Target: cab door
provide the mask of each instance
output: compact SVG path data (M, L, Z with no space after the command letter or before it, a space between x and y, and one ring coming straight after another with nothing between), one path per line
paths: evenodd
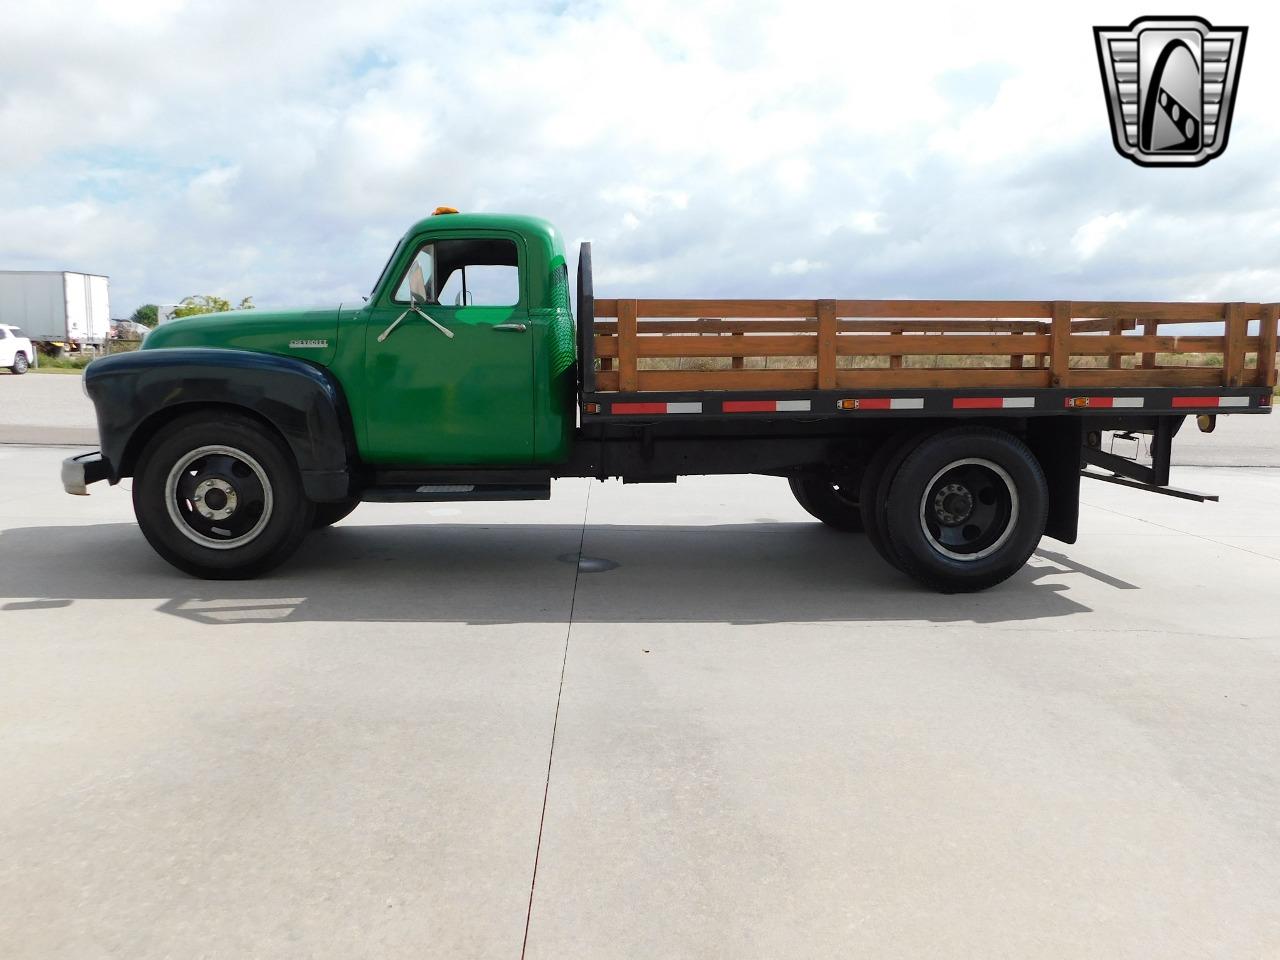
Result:
M422 242L402 269L400 279L388 287L371 307L365 333L366 458L376 464L451 466L478 465L519 465L531 461L533 449L533 354L523 269L524 251L518 237L493 233L461 236L438 234ZM418 303L411 302L411 286L418 287Z

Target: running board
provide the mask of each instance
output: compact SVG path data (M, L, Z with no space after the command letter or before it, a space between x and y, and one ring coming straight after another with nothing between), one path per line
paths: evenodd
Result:
M360 500L367 502L390 502L394 503L413 502L494 501L505 500L550 500L550 483L517 484L513 483L446 483L434 482L430 483L377 486L364 489L360 494Z
M1087 470L1081 470L1081 476L1149 492L1197 502L1219 502L1219 495L1203 493L1169 486L1144 482L1114 475L1097 473Z

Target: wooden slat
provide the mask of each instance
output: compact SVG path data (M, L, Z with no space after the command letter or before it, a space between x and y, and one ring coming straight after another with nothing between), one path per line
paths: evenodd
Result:
M1029 318L1048 319L1052 317L1052 301L898 300L835 300L837 316L856 318ZM816 300L685 299L644 299L637 301L638 315L649 317L674 317L803 318L816 316ZM1089 320L1105 321L1103 328L1118 317L1140 321L1153 319L1169 323L1207 322L1222 319L1227 304L1218 302L1077 301L1072 310L1077 324ZM596 318L616 317L620 299L601 298L594 301ZM1261 313L1261 304L1247 304L1246 319L1257 319Z
M1112 332L1117 324L1124 331L1136 329L1137 321L1130 319L1072 319L1072 334L1087 332Z
M1018 335L1014 336L932 336L858 335L839 337L837 341L838 353L843 356L870 355L935 355L946 356L979 355L1007 356L1016 353L1042 352L1049 349L1051 339L1047 336Z
M1054 301L1053 306L1053 315L1050 339L1050 385L1059 387L1068 385L1069 376L1069 345L1073 307L1071 301Z
M1021 370L1005 369L959 368L904 368L895 370L881 369L838 370L837 375L838 388L857 389L969 388L976 389L1003 387L1042 388L1048 386L1048 371L1027 369Z
M1209 387L1221 384L1221 369L1214 367L1166 367L1155 369L1129 369L1116 371L1105 368L1076 368L1071 371L1071 386L1080 388L1089 387L1171 387L1190 386Z
M1015 387L1032 389L1049 385L1050 371L1045 369L1004 370L984 369L924 369L906 368L901 370L874 369L837 371L837 388L864 389L966 388L971 389ZM800 390L816 388L816 371L723 370L719 371L639 371L640 391L666 390L677 391L715 390ZM1132 369L1115 371L1104 368L1072 370L1073 387L1092 388L1214 387L1220 383L1221 369L1208 367L1151 369ZM599 392L610 392L619 390L618 372L597 372L596 382Z
M719 317L750 318L811 318L816 316L816 300L719 300L641 299L636 302L639 316L667 318L681 317L696 318Z
M734 355L798 357L815 355L819 342L817 336L687 337L654 337L640 336L634 340L634 353L638 357L729 357Z
M740 353L734 353L731 357L732 369L743 369L745 365L744 355ZM743 334L739 333L735 333L730 336L736 342L740 342L743 338Z
M1278 322L1280 322L1280 304L1267 304L1262 312L1258 341L1258 363L1257 384L1264 386L1276 386L1277 358Z
M820 300L817 305L818 334L817 339L817 381L819 389L834 389L836 380L837 350L837 319L834 301L828 300Z
M1155 352L1173 354L1200 353L1223 353L1225 346L1224 337L1200 336L1176 337L1172 336L1107 336L1085 335L1069 337L1069 350L1072 355L1108 356ZM1246 351L1257 349L1258 338L1245 338Z
M1225 304L1216 302L1199 303L1194 302L1110 302L1078 301L1073 303L1072 310L1073 316L1079 318L1090 318L1111 319L1118 316L1140 320L1157 319L1163 322L1208 322L1222 319Z
M811 390L817 387L817 369L805 370L724 370L702 371L639 371L639 391L747 390Z
M1023 320L894 320L837 319L839 333L889 333L893 332L916 333L1047 333L1048 324L1040 321ZM778 319L746 320L703 318L684 320L651 320L641 317L636 328L640 333L669 334L791 333L816 332L818 328L817 320ZM598 320L593 328L598 335L616 334L616 320Z
M842 317L875 318L1035 318L1046 319L1051 316L1051 304L1045 301L986 301L964 300L836 300L836 313Z
M1247 339L1248 325L1246 305L1241 303L1232 303L1227 305L1225 316L1226 331L1222 375L1223 386L1238 387L1242 384L1245 356L1245 343Z
M618 305L618 334L619 388L623 391L635 391L638 385L635 347L636 331L637 304L635 300L619 300Z

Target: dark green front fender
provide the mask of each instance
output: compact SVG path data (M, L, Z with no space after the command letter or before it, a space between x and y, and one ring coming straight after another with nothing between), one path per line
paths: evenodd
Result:
M147 349L96 360L85 369L85 387L95 406L103 457L108 463L111 483L132 474L136 460L146 442L179 416L202 409L237 410L271 425L288 444L300 469L308 497L319 502L338 500L349 495L355 450L347 402L335 378L324 369L298 359L239 350L208 348Z

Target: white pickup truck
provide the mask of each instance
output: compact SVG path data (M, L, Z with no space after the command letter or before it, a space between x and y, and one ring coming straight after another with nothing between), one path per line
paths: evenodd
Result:
M0 323L0 367L7 367L15 374L24 374L35 361L35 352L31 340L25 336L18 327Z

